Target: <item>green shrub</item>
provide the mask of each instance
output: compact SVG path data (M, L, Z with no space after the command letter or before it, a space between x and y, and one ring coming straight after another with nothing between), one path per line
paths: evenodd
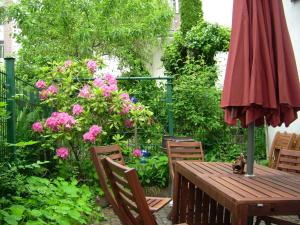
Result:
M168 157L165 155L157 155L146 159L146 163L141 163L140 159L137 159L131 162L129 162L129 167L135 168L137 171L142 186L153 186L166 187L168 184L169 173L168 172Z
M63 225L74 224L85 224L89 223L91 219L96 220L102 219L101 214L96 215L92 215L92 211L95 205L92 199L92 194L87 186L79 186L76 180L68 182L61 178L58 178L52 181L44 178L34 177L30 177L26 179L23 191L19 196L14 196L14 203L8 207L4 208L0 210L0 223L4 223L12 225L21 224L33 225L34 224L59 224Z
M214 58L217 52L222 51L227 51L229 46L230 35L230 31L228 29L215 24L211 24L203 21L194 26L185 36L181 32L175 33L172 43L168 45L165 49L163 58L164 66L168 75L179 76L182 74L182 68L187 64L189 60L199 61L201 66L203 60L205 65L214 65L215 63Z

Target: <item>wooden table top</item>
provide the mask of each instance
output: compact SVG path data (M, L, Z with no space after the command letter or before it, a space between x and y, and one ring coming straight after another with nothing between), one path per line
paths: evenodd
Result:
M180 174L185 177L211 196L217 201L225 204L229 201L234 204L253 203L257 204L260 203L269 203L290 202L300 204L300 176L291 174L266 167L258 165L254 165L254 177L246 177L245 175L233 174L231 164L227 163L211 162L202 162L180 161L176 163L176 171Z

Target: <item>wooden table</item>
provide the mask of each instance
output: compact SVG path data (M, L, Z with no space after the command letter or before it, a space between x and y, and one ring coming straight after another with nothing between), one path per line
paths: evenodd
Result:
M300 176L294 175L280 171L257 165L254 168L255 177L246 177L242 175L232 173L231 165L226 163L218 163L181 161L176 163L173 194L174 203L173 208L173 223L187 222L190 225L197 224L209 224L220 225L224 224L239 225L246 225L255 216L280 215L296 215L300 214Z

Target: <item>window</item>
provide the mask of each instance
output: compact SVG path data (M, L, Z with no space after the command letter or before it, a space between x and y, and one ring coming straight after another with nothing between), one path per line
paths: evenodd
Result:
M4 58L4 41L0 41L0 58Z

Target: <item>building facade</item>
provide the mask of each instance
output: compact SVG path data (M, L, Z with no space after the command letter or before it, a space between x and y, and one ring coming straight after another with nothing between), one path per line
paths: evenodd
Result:
M298 73L299 75L300 67L300 28L299 24L300 12L300 1L292 0L294 1L287 0L283 0L284 7L286 19L294 51L296 61L297 65ZM283 126L274 128L269 126L267 134L268 143L268 147L270 147L274 137L277 131L285 132L291 132L295 133L300 134L300 112L298 112L298 119L295 121L288 127ZM296 94L300 94L300 93L294 93Z

